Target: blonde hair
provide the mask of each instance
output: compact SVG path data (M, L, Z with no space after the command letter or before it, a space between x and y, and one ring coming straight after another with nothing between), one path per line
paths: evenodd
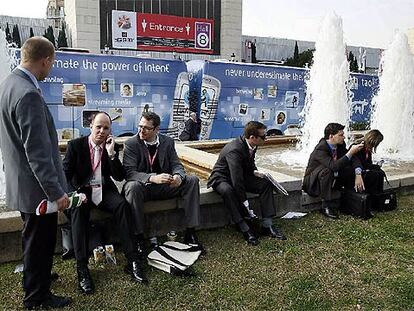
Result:
M358 139L355 143L358 144L363 141L364 141L364 146L372 150L373 153L375 153L378 146L383 140L384 138L383 134L378 130L377 129L373 129L366 133L363 138Z

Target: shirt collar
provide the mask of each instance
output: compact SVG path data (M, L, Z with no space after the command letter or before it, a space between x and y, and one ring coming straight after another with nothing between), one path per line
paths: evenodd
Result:
M159 144L159 136L157 135L155 140L152 142L148 142L144 140L144 142L147 147L150 146L156 145L157 147Z
M328 143L328 141L326 141L328 146L329 146L330 150L333 151L331 150L336 150L337 148L337 146L332 144Z
M248 146L249 150L253 150L252 151L256 150L257 147L252 147L248 142L246 138L245 140Z
M39 84L36 78L29 70L25 68L20 65L18 65L17 68L22 71L27 75L28 75L31 80L37 89L40 89Z
M93 150L97 145L98 144L95 144L92 140L91 135L89 135L88 138L89 143L92 147ZM102 149L104 145L104 144L105 143L103 143L99 145Z

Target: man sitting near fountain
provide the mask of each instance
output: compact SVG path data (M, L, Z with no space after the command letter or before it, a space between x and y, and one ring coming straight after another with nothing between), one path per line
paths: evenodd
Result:
M77 264L78 286L81 292L85 294L93 294L94 286L88 267L88 226L91 208L97 208L111 213L116 221L124 253L128 261L125 271L135 281L143 283L147 282L137 251L133 242L133 237L131 233L131 215L130 206L119 192L111 178L121 182L124 178L125 174L119 158L114 139L110 134L112 122L108 114L104 112L98 112L92 119L90 135L74 139L68 143L67 150L63 163L67 181L72 191L78 191L86 194L87 202L77 207L71 208L67 214L72 228L72 234L75 256Z
M255 163L255 154L258 147L264 144L266 137L266 126L262 123L255 121L249 121L244 128L244 135L227 144L221 151L218 159L208 180L208 187L211 187L223 197L224 203L231 213L232 219L238 226L249 245L256 245L260 242L245 220L242 215L246 215L247 218L255 217L247 199L246 192L256 193L260 195L261 210L262 218L261 222L262 230L261 234L281 240L286 240L285 235L277 228L272 226L272 217L275 216L275 204L273 194L273 187L270 181L267 180L262 173L258 172Z
M159 133L160 127L160 118L156 113L148 111L143 113L139 123L139 133L126 141L125 145L123 161L127 182L124 187L125 197L132 207L135 224L135 233L138 240L138 248L143 250L144 230L144 202L152 200L163 200L178 197L182 197L185 216L186 231L184 237L184 243L194 245L202 249L195 232L195 228L199 226L200 208L200 200L199 181L197 177L193 175L186 175L183 166L180 161L176 152L173 139Z
M321 197L322 201L322 207L321 212L326 216L330 218L339 218L335 210L334 212L332 201L332 193L333 189L339 189L344 185L354 181L354 175L348 172L354 170L357 176L355 179L355 186L357 191L362 191L363 184L358 183L361 172L361 164L358 158L353 156L359 152L364 147L363 143L356 145L352 145L348 151L344 142L344 131L345 126L337 123L330 123L325 127L324 136L319 142L310 156L303 181L302 189L311 196L316 197ZM351 178L352 180L346 180Z

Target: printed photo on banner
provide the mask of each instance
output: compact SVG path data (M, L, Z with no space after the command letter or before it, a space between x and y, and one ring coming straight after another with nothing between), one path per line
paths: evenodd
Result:
M239 104L239 115L246 115L248 111L248 104L244 103L240 103L242 104Z
M131 83L121 83L120 86L120 93L121 97L132 97L133 95L133 84Z
M83 84L63 84L62 91L63 101L63 105L66 106L84 106L86 102L86 86Z
M268 97L271 98L275 98L277 95L277 85L268 85Z
M122 108L110 108L108 113L113 123L114 122L122 123L123 119L123 112Z
M261 109L259 119L261 121L266 121L270 119L270 109Z
M295 108L298 106L299 96L299 92L295 91L287 91L285 95L285 107L290 108Z
M278 111L276 114L276 124L279 125L284 125L286 122L286 112L284 111Z
M114 93L114 86L115 84L114 79L101 79L101 93Z
M262 100L264 95L263 92L263 88L255 88L254 91L254 99Z
M90 128L90 126L92 122L93 116L99 112L99 110L83 110L82 113L82 127L85 128Z

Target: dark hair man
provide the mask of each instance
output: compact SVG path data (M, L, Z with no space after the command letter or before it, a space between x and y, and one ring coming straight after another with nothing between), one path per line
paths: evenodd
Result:
M250 212L249 203L247 199L246 192L250 192L260 194L260 198L262 219L262 234L281 240L287 239L282 232L277 228L272 226L272 217L275 216L275 208L272 184L266 179L262 173L258 172L255 163L255 154L258 147L264 144L266 137L266 126L262 123L254 121L250 121L245 126L243 135L229 143L223 148L208 180L208 187L211 187L222 196L226 207L229 208L233 221L237 224L242 232L245 239L250 245L257 245L259 241L243 218L246 210Z
M361 164L357 157L352 157L363 148L363 144L354 145L347 151L345 143L344 130L345 126L337 123L329 123L324 130L324 136L319 142L310 156L303 181L302 189L311 196L317 197L320 196L322 200L322 208L321 212L326 216L330 218L338 218L337 212L333 210L332 203L332 188L338 189L348 182L352 175L347 172L354 169L356 174L355 181L355 186L357 191L362 191L363 185L361 175Z
M155 112L144 112L139 122L139 133L126 141L125 144L123 163L126 173L126 178L127 182L124 188L126 198L132 207L135 221L135 233L139 241L138 247L143 249L144 227L143 202L151 200L161 200L173 198L179 196L183 198L184 202L185 222L187 227L184 238L184 243L197 245L202 248L195 234L195 229L199 224L200 206L199 181L197 177L192 175L186 175L183 167L177 155L173 139L159 133L160 127L160 118Z
M197 131L197 116L195 112L190 112L190 113L189 117L187 121L185 121L185 127L179 137L181 141L193 141L198 140Z
M72 234L75 256L77 264L78 284L81 293L92 294L94 290L94 285L88 269L88 227L90 210L97 207L111 213L116 221L124 253L128 261L125 272L131 275L132 279L139 282L146 283L146 279L134 245L130 221L131 217L130 208L124 197L120 195L111 177L118 181L122 181L125 175L122 165L118 157L118 148L111 133L111 120L108 114L103 111L95 115L91 124L91 134L68 142L67 151L63 162L67 180L72 191L78 191L86 194L87 202L78 207L72 208L68 214L72 229Z
M58 148L58 141L53 118L41 94L38 81L42 80L49 74L54 62L55 53L53 45L46 39L42 37L32 37L25 42L21 50L21 63L5 80L0 87L0 146L3 154L6 182L6 199L8 207L20 211L23 222L22 238L23 242L23 261L24 265L23 276L24 299L23 304L26 309L42 308L60 308L70 304L70 299L54 295L50 292L51 276L51 271L56 240L57 220L57 213L52 213L40 216L36 215L36 207L43 200L56 201L60 212L68 207L69 201L66 191L66 183Z

